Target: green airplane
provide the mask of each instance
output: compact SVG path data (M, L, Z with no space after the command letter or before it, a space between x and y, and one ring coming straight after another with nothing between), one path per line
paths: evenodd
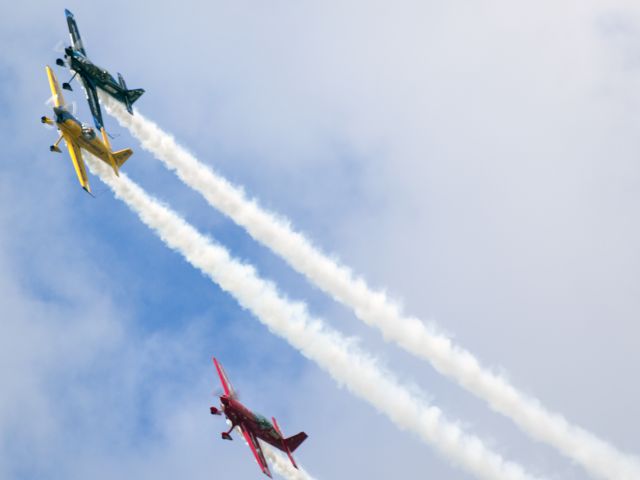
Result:
M133 114L132 104L144 93L144 89L128 89L121 74L119 72L117 82L108 71L96 65L88 59L73 15L70 11L65 9L65 13L72 42L72 46L65 48L65 60L58 58L55 63L60 66L68 65L74 73L69 82L63 83L62 88L68 90L72 90L70 83L78 74L86 93L89 106L97 129L103 129L103 119L97 93L97 87L123 104L129 113Z

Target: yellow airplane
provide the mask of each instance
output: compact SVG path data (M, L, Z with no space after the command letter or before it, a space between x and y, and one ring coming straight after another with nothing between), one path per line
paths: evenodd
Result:
M102 140L98 138L93 128L82 124L66 109L64 99L56 77L48 65L46 70L53 98L55 121L45 116L41 118L42 123L56 126L60 132L60 136L50 148L52 152L62 152L58 146L61 140L64 139L81 186L87 193L91 194L85 166L82 156L81 148L99 158L104 162L112 167L117 177L119 169L134 152L129 148L113 152L104 127L101 128Z

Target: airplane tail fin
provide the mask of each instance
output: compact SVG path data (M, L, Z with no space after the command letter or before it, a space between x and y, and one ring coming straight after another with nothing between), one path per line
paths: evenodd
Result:
M132 149L128 148L121 150L112 153L112 155L118 168L120 168L129 158L133 153Z
M127 111L131 114L133 114L132 106L135 101L146 91L143 89L136 89L128 90L125 81L122 75L118 72L118 81L121 87L124 91L124 101Z

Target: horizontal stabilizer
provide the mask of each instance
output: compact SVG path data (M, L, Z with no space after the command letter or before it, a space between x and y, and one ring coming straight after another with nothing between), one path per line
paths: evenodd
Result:
M124 97L120 100L125 104L127 111L131 114L133 114L132 104L146 91L143 89L135 89L129 90L126 85L126 83L122 75L118 72L118 82L123 92Z
M129 148L128 148L121 150L117 151L112 154L119 169L125 162L126 162L133 153L133 151Z
M131 90L127 90L126 93L129 103L132 104L138 99L140 98L145 91L144 89L133 89Z
M305 432L301 432L284 440L285 443L290 452L294 452L308 437Z

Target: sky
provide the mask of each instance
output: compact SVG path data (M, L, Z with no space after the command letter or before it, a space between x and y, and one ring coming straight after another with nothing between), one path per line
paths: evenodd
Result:
M286 2L159 2L155 5L115 0L106 6L95 2L27 2L3 6L0 22L0 140L4 153L0 168L0 475L1 479L150 477L207 479L220 474L246 479L262 476L242 442L221 442L219 434L227 425L207 412L219 387L210 356L218 356L246 405L277 419L287 435L304 429L310 436L295 456L315 478L473 478L349 393L239 307L236 302L171 251L94 177L90 179L96 199L90 198L78 185L67 155L48 152L57 135L38 120L51 111L44 65L53 65L68 37L63 8L74 11L89 58L114 73L121 72L130 88L146 88L136 106L205 163L244 189L265 207L284 216L307 237L403 304L405 311L433 323L529 395L626 452L640 454L637 442L640 394L637 378L640 299L640 163L640 113L640 7L626 1L538 2ZM307 301L311 312L352 337L406 383L419 386L435 404L507 458L546 478L578 480L588 476L549 447L532 441L484 403L371 331L186 187L106 115L113 148L133 147L135 154L123 168L136 182L279 285L290 298ZM91 118L78 83L66 98L76 102L79 119ZM54 66L61 82L69 74Z

